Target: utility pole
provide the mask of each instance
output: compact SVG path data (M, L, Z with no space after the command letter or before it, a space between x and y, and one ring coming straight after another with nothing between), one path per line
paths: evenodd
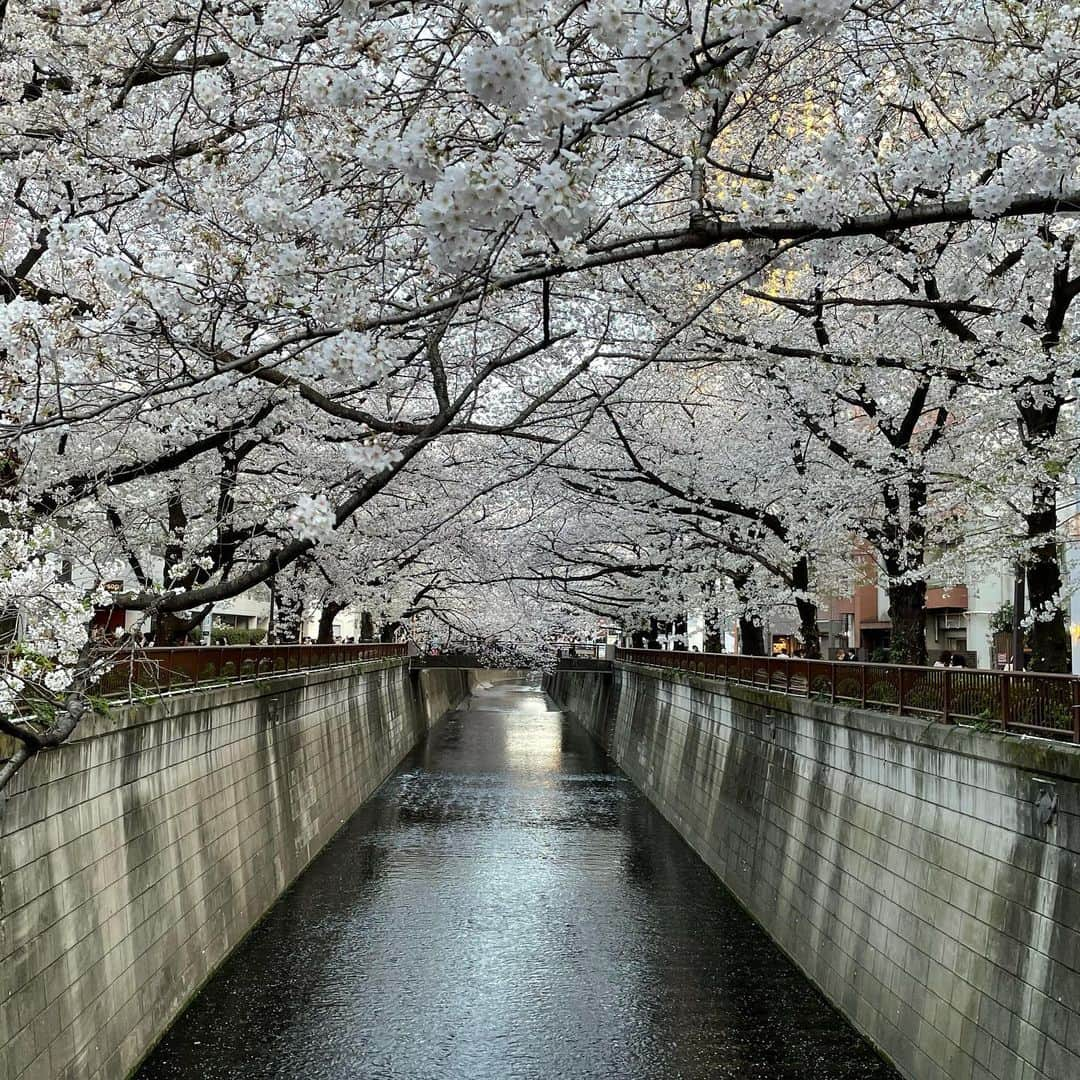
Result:
M270 598L266 640L267 644L275 644L275 613L277 600L276 593L276 574L270 577L269 582L269 590Z
M1024 567L1019 561L1015 567L1014 578L1013 614L1012 625L1012 666L1014 671L1024 670L1024 656L1022 623L1024 618L1025 598L1025 588Z

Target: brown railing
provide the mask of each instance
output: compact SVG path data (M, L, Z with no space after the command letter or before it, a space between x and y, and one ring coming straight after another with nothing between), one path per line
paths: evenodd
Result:
M617 649L616 660L680 669L753 687L912 715L923 716L945 722L983 723L1003 730L1080 743L1080 678L1067 675L957 668L944 668L703 653L636 649Z
M600 658L600 651L606 646L592 642L575 642L571 643L557 643L549 648L554 650L557 658L565 659L567 658L594 659Z
M592 670L611 671L611 661L594 656L576 657L564 657L556 660L555 666L556 670L567 670L588 671Z
M407 644L362 643L358 644L258 646L200 646L134 649L119 654L108 653L107 669L97 685L98 692L107 697L142 697L239 679L255 678L291 672L407 655Z

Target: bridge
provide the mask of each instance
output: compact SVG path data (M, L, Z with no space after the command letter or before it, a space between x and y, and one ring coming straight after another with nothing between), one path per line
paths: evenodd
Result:
M0 819L4 994L0 1004L0 1075L13 1077L176 1078L690 1077L942 1080L1024 1076L1080 1076L1080 1049L1069 1046L1078 1007L1074 922L1080 915L1080 749L1074 748L1073 683L1018 673L1003 685L978 673L620 649L614 658L556 657L542 675L477 667L483 656L408 657L401 646L306 647L289 653L231 647L198 656L130 656L127 685L159 694L124 705L117 672L114 708L20 777Z

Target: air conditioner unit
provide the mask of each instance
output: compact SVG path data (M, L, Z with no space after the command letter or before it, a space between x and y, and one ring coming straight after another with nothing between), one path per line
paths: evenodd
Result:
M966 617L965 613L960 612L958 613L944 613L938 616L940 629L945 630L961 630L966 629Z

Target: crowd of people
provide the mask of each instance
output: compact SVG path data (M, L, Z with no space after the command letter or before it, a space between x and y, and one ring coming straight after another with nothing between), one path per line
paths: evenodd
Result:
M941 653L939 657L932 666L942 668L946 667L959 668L967 667L965 658L963 654L958 652L954 653L947 650Z
M962 652L942 651L932 666L939 668L963 668L967 666L966 658ZM859 655L855 649L841 650L834 658L837 662L859 662ZM790 653L785 645L781 645L773 655L778 658L785 658L802 659L804 655L797 649Z

